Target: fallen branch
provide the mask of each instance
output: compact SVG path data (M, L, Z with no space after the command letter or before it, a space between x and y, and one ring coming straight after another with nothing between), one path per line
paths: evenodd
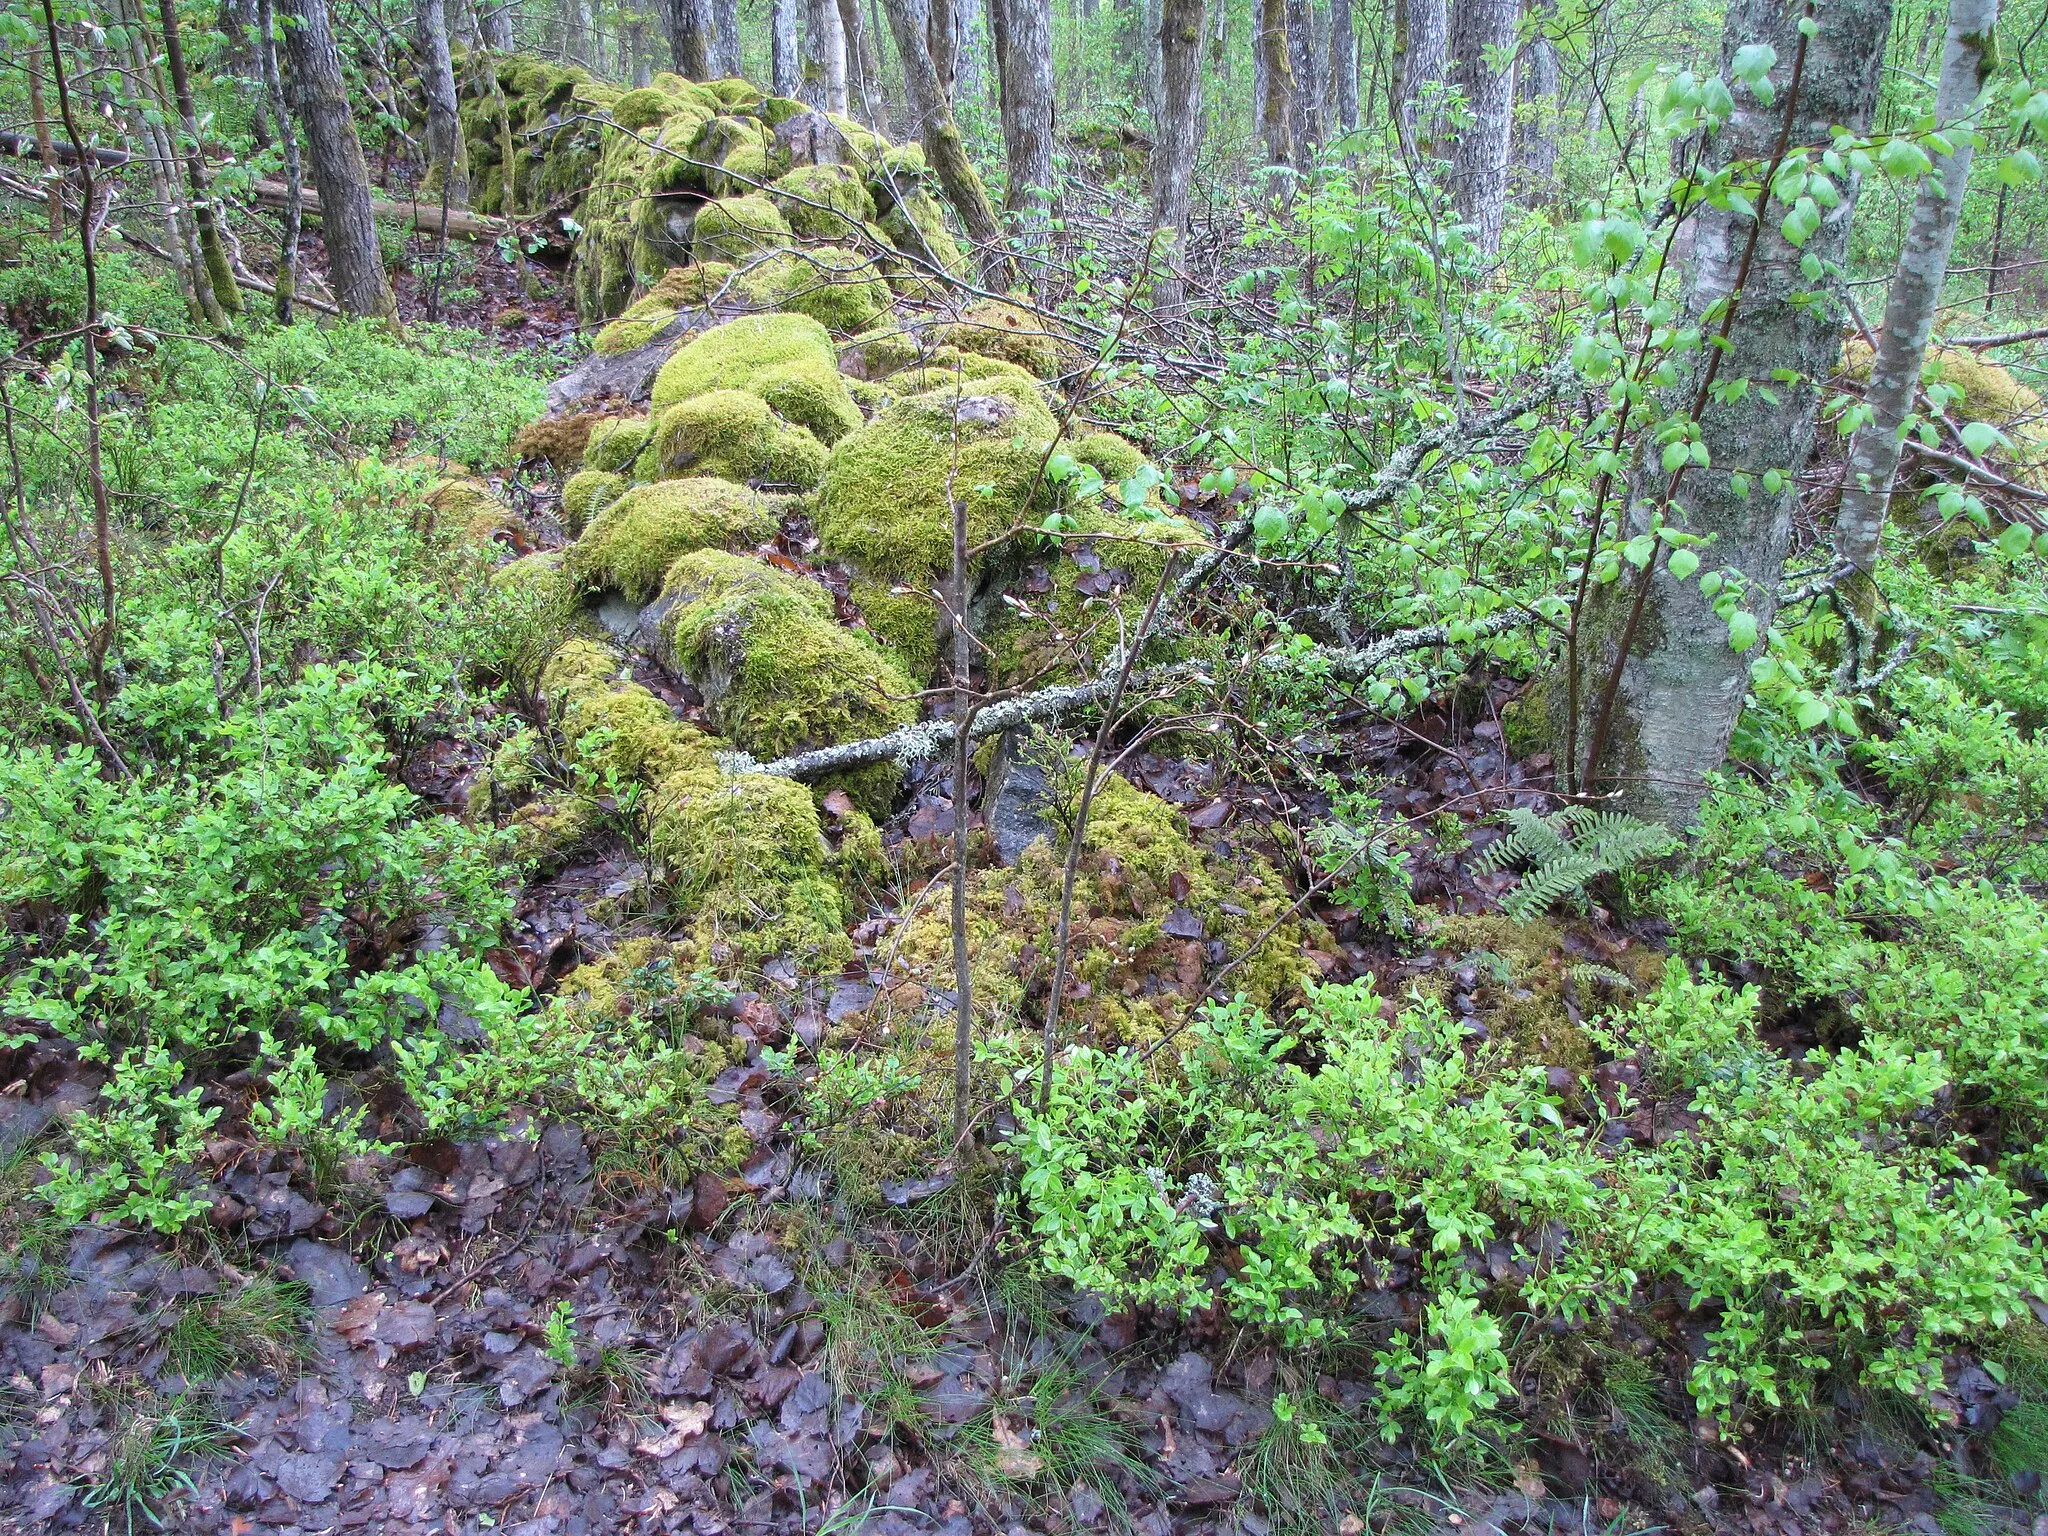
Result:
M888 734L785 757L762 765L743 753L725 754L722 760L729 769L804 780L890 761L909 766L934 760L953 746L957 729L950 719L916 723ZM1358 648L1319 648L1309 656L1325 664L1333 681L1354 683L1369 680L1388 659L1414 651L1486 638L1534 620L1520 611L1504 611L1479 620L1430 625L1395 632ZM967 732L970 743L1027 725L1054 720L1106 702L1120 685L1120 674L1078 684L1058 686L988 705L976 714ZM1130 691L1156 691L1166 686L1208 682L1213 668L1199 661L1173 663L1131 674L1124 686ZM1272 654L1256 658L1252 665L1275 673L1301 666L1304 656Z
M1918 455L1963 471L1998 489L2030 501L2048 503L2048 493L2015 482L2000 475L1981 464L1957 454L1928 446L1909 436L1904 442L1905 449Z
M523 226L501 218L455 209L443 210L438 202L401 201L372 197L371 207L374 218L405 224L419 233L438 236L445 230L447 237L487 241L521 232ZM252 200L261 206L281 209L288 205L289 191L281 182L257 181L252 188ZM308 187L301 195L303 216L316 219L322 215L318 193ZM566 247L566 238L556 231L543 234L551 246Z
M1946 346L1979 350L1996 348L2044 339L2048 339L2048 325L2004 334L1949 338L1945 341Z
M11 156L30 159L39 159L42 152L34 137L10 132L0 132L0 150ZM116 168L130 163L131 156L123 151L93 147L89 152L95 164L107 168ZM68 141L54 140L48 148L52 158L67 163L76 163L79 151Z

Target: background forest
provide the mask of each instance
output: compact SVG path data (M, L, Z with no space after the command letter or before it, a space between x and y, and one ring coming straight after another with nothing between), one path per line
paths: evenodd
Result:
M0 1529L1247 1533L2048 1533L2048 195L2048 7L2040 0L661 0L0 0L0 1230Z

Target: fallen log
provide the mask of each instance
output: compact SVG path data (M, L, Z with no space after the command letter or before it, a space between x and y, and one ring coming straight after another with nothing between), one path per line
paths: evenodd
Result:
M33 136L0 131L0 150L11 156L39 160L41 152ZM96 165L106 168L115 168L129 164L131 157L125 152L111 149L93 148L89 152ZM76 163L79 154L68 140L53 140L50 148L54 159L67 163Z
M439 235L443 232L444 211L438 202L414 200L402 201L373 197L370 204L374 218L404 224L422 234ZM450 239L489 240L526 231L526 227L502 218L452 208L445 210L445 233ZM284 184L272 181L257 181L252 188L252 200L261 206L280 209L287 206L289 194ZM307 219L318 219L321 215L319 195L309 187L302 194L302 212ZM535 229L550 245L566 249L568 237L560 232Z
M958 729L951 720L920 722L880 736L788 756L763 764L738 751L721 755L721 762L729 769L803 780L891 761L907 766L931 761L950 750ZM1522 612L1505 611L1480 619L1401 630L1357 648L1321 647L1313 655L1327 666L1333 681L1364 682L1394 656L1442 645L1470 643L1537 620ZM1075 685L1057 686L989 705L974 714L968 740L978 741L1030 724L1059 718L1105 702L1118 684L1113 674ZM1125 685L1127 695L1207 681L1216 669L1204 662L1173 663L1132 673ZM1304 658L1292 653L1256 657L1252 665L1272 672L1299 666Z

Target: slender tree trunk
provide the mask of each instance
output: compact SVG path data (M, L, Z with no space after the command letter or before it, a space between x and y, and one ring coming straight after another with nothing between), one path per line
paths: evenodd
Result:
M1360 121L1357 39L1352 0L1331 0L1330 23L1329 72L1336 133L1349 135L1358 129Z
M185 164L200 252L216 304L230 315L241 312L242 300L219 228L217 210L209 194L194 100L184 58L175 0L159 0L159 15L167 63L184 138L188 141L185 147Z
M953 116L951 98L942 83L928 47L926 0L888 0L886 12L902 62L910 113L927 158L972 241L986 251L1001 246L1004 229L966 152Z
M832 113L845 114L848 108L847 53L843 28L836 0L805 0L805 24L804 99L813 106Z
M316 188L320 196L323 239L328 254L330 283L339 305L346 315L381 318L397 326L396 300L384 269L371 204L369 177L354 123L341 63L325 0L277 0L282 15L296 23L286 29L286 40Z
M1554 46L1545 32L1538 30L1526 41L1516 65L1516 107L1512 151L1522 195L1532 207L1548 202L1555 169L1557 150L1551 108L1558 91L1558 65ZM1537 0L1528 10L1541 24L1554 14L1556 0Z
M801 89L803 70L798 41L798 22L801 0L771 0L770 28L771 32L771 90L778 96L795 97Z
M61 178L57 170L52 132L43 93L44 48L40 36L31 40L27 65L28 86L34 134L42 176L46 185L47 235L53 241L63 238L65 213Z
M1763 193L1788 147L1827 143L1835 126L1864 134L1872 117L1890 16L1890 0L1831 0L1810 40L1799 29L1803 9L1774 0L1731 0L1721 51L1724 73L1738 48L1765 43L1776 49L1771 106L1738 89L1734 113L1712 142L1706 175L1733 164L1758 214L1702 206L1682 324L1706 329L1710 342L1688 355L1687 376L1666 404L1696 422L1710 467L1665 472L1656 433L1643 434L1625 499L1632 533L1647 532L1651 510L1663 507L1668 525L1713 539L1702 554L1709 568L1733 573L1761 635L1772 621L1802 468L1812 447L1822 383L1839 363L1841 311L1836 288L1804 277L1803 257L1839 264L1846 252L1856 188L1851 184L1802 247L1784 239L1785 210ZM1623 805L1677 827L1691 823L1709 774L1721 766L1746 690L1750 656L1731 648L1729 627L1695 580L1674 578L1658 548L1643 569L1597 588L1580 625L1577 722L1586 733L1584 787L1621 790ZM1784 477L1775 493L1760 483L1769 468ZM1745 497L1731 475L1737 470L1751 477Z
M278 323L288 325L292 322L303 214L303 172L296 133L279 66L272 0L258 0L258 61L272 114L278 123L285 164L287 193L274 298Z
M1295 142L1295 155L1300 168L1308 170L1324 137L1315 20L1311 0L1287 0L1287 22L1290 65L1294 76L1291 127Z
M1473 226L1476 247L1489 258L1498 252L1505 219L1508 145L1513 111L1512 55L1518 14L1517 0L1459 0L1454 19L1450 83L1464 94L1471 120L1457 136L1452 157L1452 194L1458 215Z
M494 52L502 54L510 53L515 50L514 20L518 0L476 0L476 16L478 31L485 45Z
M989 0L989 12L994 39L1008 177L1004 204L1013 220L1034 221L1057 206L1058 185L1054 162L1055 93L1050 0Z
M708 0L713 38L712 63L720 78L738 78L744 74L737 0Z
M120 25L104 33L125 51L123 80L127 86L127 128L131 144L139 144L146 162L152 198L161 207L166 249L179 288L195 327L220 330L226 322L205 277L180 193L177 157L165 126L170 120L150 58L150 50L142 16L123 0L112 0L109 13Z
M1161 0L1144 0L1141 27L1133 42L1140 65L1142 92L1147 116L1153 126L1155 138L1164 131L1165 112L1163 70L1160 36L1163 21Z
M1861 577L1851 595L1866 622L1874 607L1869 579L1877 563L1882 528L1900 455L1904 424L1912 407L1968 185L1973 152L1970 131L1984 85L1996 63L1992 42L1998 17L1998 0L1950 0L1935 119L1954 147L1950 156L1934 156L1932 170L1922 178L1887 300L1883 326L1864 399L1872 414L1851 439L1846 480L1834 528L1835 553Z
M870 128L886 137L890 134L886 89L876 38L861 16L859 0L837 0L849 79L849 99L866 118Z
M1154 224L1159 233L1154 259L1159 275L1153 283L1155 308L1163 315L1175 314L1184 306L1185 294L1181 273L1190 214L1190 188L1202 137L1201 47L1206 0L1163 0L1160 37L1163 108L1151 164Z
M427 102L427 140L431 164L430 183L437 197L444 196L450 208L467 208L470 196L468 158L458 113L458 101L446 15L446 0L419 0L419 29L423 52L422 82Z
M710 40L703 0L661 0L674 70L689 80L704 80L713 78Z
M1400 104L1402 140L1411 153L1434 154L1439 136L1442 113L1431 98L1432 88L1444 84L1449 55L1449 20L1446 0L1405 0L1402 13L1404 19Z
M1293 128L1294 77L1290 59L1287 18L1287 0L1260 0L1257 46L1262 67L1261 122L1267 161L1271 165L1292 165L1295 155Z
M652 74L647 36L647 22L637 14L626 24L623 35L628 67L628 76L636 89L650 84Z
M925 38L940 89L949 104L955 100L954 91L958 74L960 50L959 16L954 0L926 0Z

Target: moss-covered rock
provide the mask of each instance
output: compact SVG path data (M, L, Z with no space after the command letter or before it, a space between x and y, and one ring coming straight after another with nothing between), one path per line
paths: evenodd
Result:
M713 390L676 404L663 413L657 437L657 451L664 472L676 475L711 475L738 482L765 483L800 492L812 490L822 477L827 454L811 432L783 421L759 396L738 390Z
M898 200L877 222L895 248L920 258L944 274L959 277L966 276L967 264L964 253L946 226L940 205L929 194L919 189Z
M985 300L966 307L958 320L943 329L942 339L963 351L1010 361L1041 379L1054 377L1068 369L1080 354L1071 339L1050 326L1044 318L1002 301Z
M650 86L627 91L611 104L611 116L621 127L637 132L660 122L677 109L680 104L676 97Z
M1126 439L1114 432L1096 431L1087 434L1072 443L1069 450L1077 461L1095 468L1105 482L1114 485L1129 479L1140 471L1146 463L1144 454Z
M927 594L952 557L949 486L964 492L972 542L983 545L1016 523L1039 521L1058 504L1059 490L1039 473L1057 426L1043 404L1025 390L1023 399L977 389L947 388L898 400L833 450L814 518L826 554L852 563L859 572L854 597L868 623L914 676L928 676L935 649L936 604Z
M444 525L459 528L465 538L478 543L486 542L499 533L517 528L520 521L516 513L495 495L484 482L470 478L451 478L440 482L428 491L425 500Z
M647 294L630 304L617 319L605 326L594 339L594 350L608 356L624 355L648 344L688 311L697 309L726 293L735 268L729 263L713 262L671 268Z
M772 537L777 530L783 501L723 479L701 477L660 481L632 489L598 513L568 555L568 569L584 587L617 591L634 603L645 603L659 591L666 569L682 554L705 548L746 548Z
M1157 1039L1200 1004L1215 966L1208 945L1220 940L1227 963L1243 954L1292 904L1284 884L1264 860L1240 851L1214 860L1193 840L1181 815L1169 804L1111 773L1102 780L1092 805L1076 886L1072 981L1063 1013L1075 1036L1103 1046ZM1002 1016L1018 1018L1027 992L1049 986L1052 948L1046 937L1056 929L1065 851L1046 838L1028 847L1015 867L979 870L969 879L968 924L977 1003ZM1233 987L1264 1008L1278 1008L1320 974L1307 952L1332 946L1313 921L1285 920L1233 978ZM950 987L951 914L937 907L916 913L899 932L896 974L925 987Z
M703 83L706 89L728 110L752 112L759 108L763 100L763 92L750 81L739 77L729 77Z
M584 465L589 469L623 474L629 470L634 459L646 445L651 429L649 416L609 417L594 426L585 446Z
M759 395L786 419L808 429L829 446L860 425L863 420L838 372L830 336L822 324L801 314L775 314L740 317L696 336L664 364L653 386L653 404L657 410L714 389L741 389Z
M865 635L839 626L826 589L753 558L706 550L677 559L664 582L664 631L675 662L697 683L721 731L758 758L766 759L885 733L915 719L911 681ZM872 815L886 815L901 777L894 763L861 770L842 782Z
M693 248L697 262L724 261L738 263L786 247L794 236L769 197L756 193L721 198L698 211L694 227Z
M875 323L894 298L877 260L840 247L812 246L781 253L751 267L741 277L738 285L749 302L807 316L839 334L861 331Z
M561 501L563 526L573 538L581 533L595 514L613 502L628 489L630 482L621 474L600 470L583 470L574 475L564 484Z
M841 365L847 373L865 380L879 380L917 364L929 351L915 325L904 319L892 317L880 324L853 337L840 350Z
M812 795L795 781L754 774L728 774L718 766L715 741L680 723L648 689L630 681L618 656L591 642L571 641L548 663L542 686L571 760L594 784L649 784L650 845L679 914L687 923L700 960L726 972L774 956L787 956L808 969L836 969L850 958L846 904Z
M876 218L875 204L859 174L847 165L828 164L799 166L774 181L770 194L791 229L800 236L830 240L846 240L852 225L864 226Z

